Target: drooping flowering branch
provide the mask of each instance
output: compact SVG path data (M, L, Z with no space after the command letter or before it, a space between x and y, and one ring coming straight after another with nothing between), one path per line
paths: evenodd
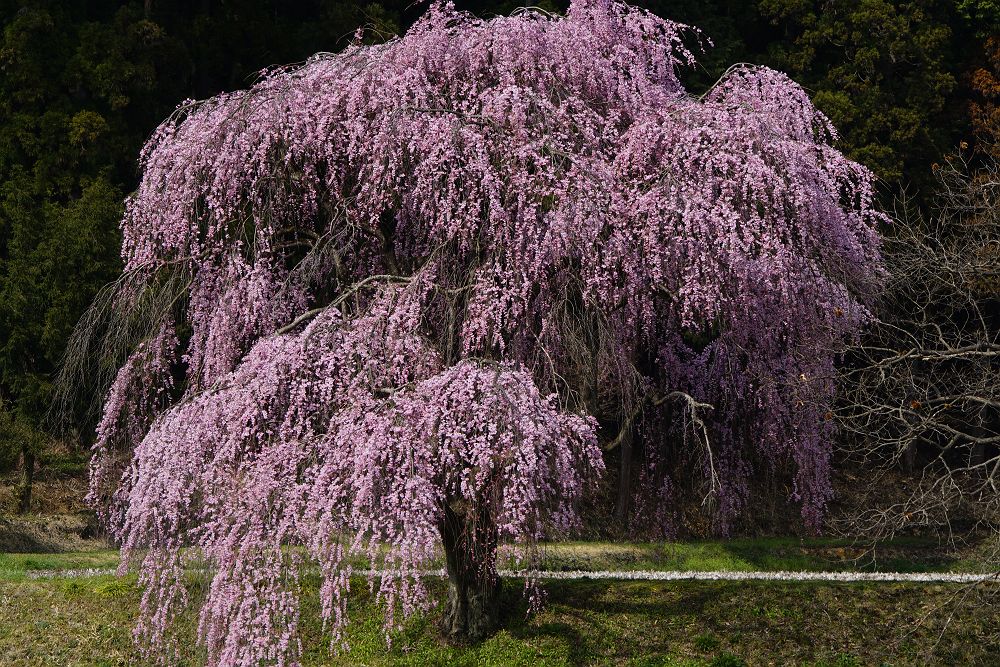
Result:
M829 422L834 352L868 317L863 298L880 273L871 175L829 146L835 131L798 86L779 73L750 66L735 68L699 100L686 94L675 69L694 60L681 42L685 27L611 0L579 0L564 18L531 11L483 22L439 2L401 39L314 58L301 67L271 71L249 90L184 105L154 133L141 154L143 177L123 220L123 256L135 281L182 265L186 297L158 314L179 333L168 366L150 361L155 338L129 359L108 401L94 478L108 480L115 452L130 451L111 525L129 556L147 548L145 633L158 642L184 595L176 576L182 546L197 545L218 569L202 611L201 631L214 664L252 664L296 654L297 602L287 579L307 556L321 564L324 612L336 634L342 626L349 554L361 550L396 574L415 575L443 539L454 586L448 615L454 632L473 632L469 608L488 607L497 541L530 542L576 524L575 503L602 466L595 417L611 430L626 423L649 461L641 477L647 488L668 491L673 465L704 451L721 529L748 501L747 480L753 466L792 463L805 520L818 527L829 494ZM377 582L389 610L413 611L427 600L417 577L404 575ZM130 394L140 375L172 408ZM694 426L698 440L692 449L676 438ZM676 409L649 396L686 396Z

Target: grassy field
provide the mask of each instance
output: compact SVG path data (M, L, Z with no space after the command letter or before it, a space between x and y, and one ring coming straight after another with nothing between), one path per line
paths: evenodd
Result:
M670 570L685 571L708 570L745 571L843 571L852 570L908 572L976 572L982 569L974 549L958 555L933 540L912 538L897 540L874 549L848 540L781 538L760 538L706 541L641 543L581 542L562 542L541 545L541 568L553 570ZM28 572L42 570L115 569L119 562L117 551L105 549L57 553L0 553L0 579L23 579ZM516 566L510 559L501 557L501 567ZM353 564L357 567L367 567L368 563L358 557ZM443 566L442 560L433 566Z
M350 600L349 651L332 656L318 621L317 578L307 576L303 583L304 665L855 665L1000 665L1000 608L958 602L969 590L956 585L735 582L659 582L563 581L546 583L550 603L540 614L528 616L516 580L507 584L505 629L482 644L460 648L441 644L435 629L435 612L410 620L387 648L379 610L363 580L356 580ZM72 553L0 555L0 665L144 665L130 638L140 597L133 574L120 579L106 576L30 580L29 571L115 567L119 558L113 550ZM777 539L671 544L620 544L566 543L550 545L545 550L546 567L557 569L638 569L829 570L856 566L859 554L869 557L859 546L830 540ZM977 569L974 557L960 560L945 556L933 543L911 539L888 546L878 556L878 569L913 571ZM178 625L183 664L199 664L203 658L195 643L193 612ZM195 594L206 583L202 576L192 575L191 586ZM442 581L431 581L432 588L441 589Z
M460 648L443 645L437 638L433 615L411 619L387 649L379 612L362 581L356 581L350 604L349 651L331 656L316 618L315 581L305 581L305 665L591 665L864 665L897 664L995 665L1000 658L1000 616L995 609L959 608L944 634L942 625L960 588L902 584L848 585L694 582L553 582L546 586L550 601L542 613L528 617L515 582L509 586L507 628L480 645ZM139 593L132 578L95 577L82 579L0 582L0 665L112 665L143 664L130 639ZM202 656L193 643L193 614L178 627L185 664L198 664Z

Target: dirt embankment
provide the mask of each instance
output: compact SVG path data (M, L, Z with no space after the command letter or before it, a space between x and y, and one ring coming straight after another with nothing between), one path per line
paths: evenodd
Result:
M0 516L0 553L52 553L76 551L84 551L107 548L107 543L98 533L97 523L92 513L86 512L78 512L73 514L14 516Z
M13 514L18 475L11 475L0 478L0 553L53 553L107 548L106 542L101 538L96 520L84 501L87 485L85 476L81 474L72 475L58 474L45 469L36 479L32 489L31 512L26 515Z

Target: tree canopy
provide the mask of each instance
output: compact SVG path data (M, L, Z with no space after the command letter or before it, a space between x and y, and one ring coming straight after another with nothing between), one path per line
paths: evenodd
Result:
M73 325L99 288L122 270L117 254L121 198L136 187L135 155L143 141L180 98L202 98L247 85L261 68L305 59L314 52L339 50L361 26L365 43L383 41L418 18L421 6L336 0L278 3L267 0L240 0L223 3L173 2L51 2L47 0L6 0L0 3L3 31L0 47L0 392L10 416L40 437L51 396L51 381ZM836 147L877 173L885 200L906 184L918 185L921 202L929 201L932 167L962 139L987 145L994 103L990 36L996 33L998 13L992 0L842 2L833 9L820 2L659 0L642 4L655 13L701 27L705 33L686 38L701 64L680 74L691 92L703 92L732 62L757 62L788 72L842 132ZM73 440L87 444L93 436L94 412L76 411L69 423ZM458 6L484 16L513 11L518 3L465 0ZM549 11L565 10L566 1L542 2ZM0 441L0 447L19 449L20 441Z
M141 152L142 180L124 210L121 278L102 293L70 343L67 379L100 373L100 360L128 355L111 386L98 434L91 495L123 546L124 563L140 557L146 591L141 631L162 651L170 620L184 601L181 547L196 544L216 569L201 614L201 633L214 664L254 664L295 654L298 605L293 582L305 558L321 566L323 614L339 638L351 555L360 550L387 573L372 579L387 604L387 625L428 602L418 575L443 541L452 584L447 631L475 636L488 626L498 544L519 543L529 564L534 541L576 525L578 501L603 468L599 438L609 447L634 436L645 454L641 490L649 519L667 531L676 474L698 470L722 530L747 504L747 478L755 465L791 466L805 522L817 528L829 497L834 355L867 319L866 298L880 279L872 173L831 147L837 131L797 84L775 70L740 64L699 97L688 94L677 72L695 61L684 40L693 30L615 1L580 0L563 16L530 9L485 21L438 2L400 39L316 56L301 66L269 70L251 89L182 104L154 133Z

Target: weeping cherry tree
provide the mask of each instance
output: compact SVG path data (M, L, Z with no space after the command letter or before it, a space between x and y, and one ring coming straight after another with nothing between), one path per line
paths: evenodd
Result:
M676 72L695 61L682 40L698 32L613 0L577 0L563 17L530 10L484 22L439 1L401 39L314 57L301 66L266 71L251 89L184 104L154 132L141 153L142 180L122 220L125 274L101 294L72 339L62 380L66 387L107 377L92 473L91 500L123 549L123 566L137 564L144 593L137 635L152 654L170 662L173 619L193 603L210 664L286 664L299 654L299 576L318 570L322 615L335 648L342 645L353 562L371 562L369 582L385 609L387 632L432 601L421 575L443 547L450 586L441 624L451 638L480 638L497 624L497 549L510 547L527 569L537 562L537 541L578 528L580 501L604 471L604 448L641 454L641 466L628 488L643 516L667 530L679 471L697 471L722 529L747 506L749 476L762 467L791 468L804 522L817 528L830 495L830 420L836 350L867 321L866 295L880 274L871 174L833 149L834 130L795 83L771 69L737 65L700 98L687 93ZM208 561L211 580L203 599L189 600L182 573L193 554ZM528 579L526 593L537 604L538 588Z

